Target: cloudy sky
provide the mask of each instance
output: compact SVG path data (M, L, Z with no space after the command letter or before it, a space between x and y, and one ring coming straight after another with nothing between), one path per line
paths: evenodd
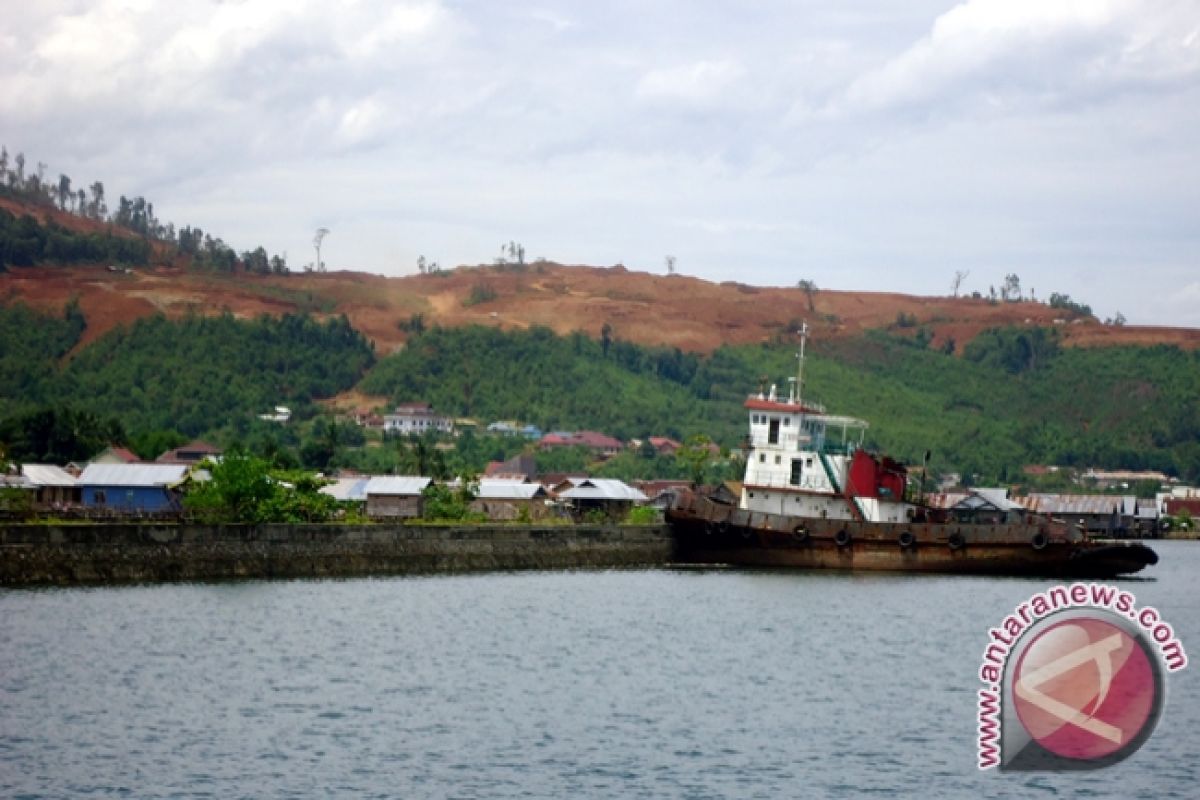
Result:
M286 252L293 269L312 261L313 229L330 228L323 255L329 266L398 275L414 272L418 254L447 266L491 261L509 239L524 244L528 257L664 272L664 256L673 253L683 274L766 285L791 285L803 278L829 289L875 289L946 295L955 270L970 270L963 288L985 292L1012 272L1041 299L1058 290L1090 304L1102 318L1120 311L1132 322L1200 326L1200 0L928 0L841 2L800 0L543 2L191 0L40 0L5 4L0 32L0 142L80 184L102 179L110 197L145 195L161 218L215 232L236 248Z

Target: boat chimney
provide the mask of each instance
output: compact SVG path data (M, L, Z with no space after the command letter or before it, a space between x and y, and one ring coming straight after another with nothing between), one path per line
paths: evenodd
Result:
M777 389L775 384L771 384L769 395L768 399L773 402L777 400Z

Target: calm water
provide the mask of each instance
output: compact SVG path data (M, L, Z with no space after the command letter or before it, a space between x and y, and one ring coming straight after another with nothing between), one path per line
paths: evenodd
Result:
M0 592L0 796L260 797L341 795L387 797L910 797L1197 797L1200 793L1200 665L1169 677L1167 708L1155 736L1127 762L1099 772L1034 777L979 773L974 765L976 674L987 628L1047 582L955 577L868 577L716 571L639 571L511 574L324 582L279 582ZM1164 543L1150 580L1124 582L1143 605L1156 604L1194 656L1200 653L1200 544Z

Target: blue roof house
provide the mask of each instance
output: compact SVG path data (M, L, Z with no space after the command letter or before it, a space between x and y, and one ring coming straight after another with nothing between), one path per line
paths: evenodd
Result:
M160 513L180 510L178 487L187 480L191 466L184 464L89 464L79 477L78 484L82 491L82 504L89 509L106 510L122 513Z

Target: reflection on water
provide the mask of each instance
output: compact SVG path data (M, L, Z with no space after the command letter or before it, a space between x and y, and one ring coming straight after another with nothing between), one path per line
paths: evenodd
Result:
M1169 678L1167 709L1155 737L1131 759L1106 771L1065 775L981 775L974 766L976 675L987 629L1047 582L1038 580L712 571L528 573L327 582L279 582L0 592L0 795L263 796L332 794L416 797L851 797L867 792L899 797L1195 797L1200 690L1194 666ZM1200 649L1200 599L1192 580L1200 564L1200 544L1156 543L1163 559L1146 580L1121 582L1145 605L1156 605L1187 646Z

